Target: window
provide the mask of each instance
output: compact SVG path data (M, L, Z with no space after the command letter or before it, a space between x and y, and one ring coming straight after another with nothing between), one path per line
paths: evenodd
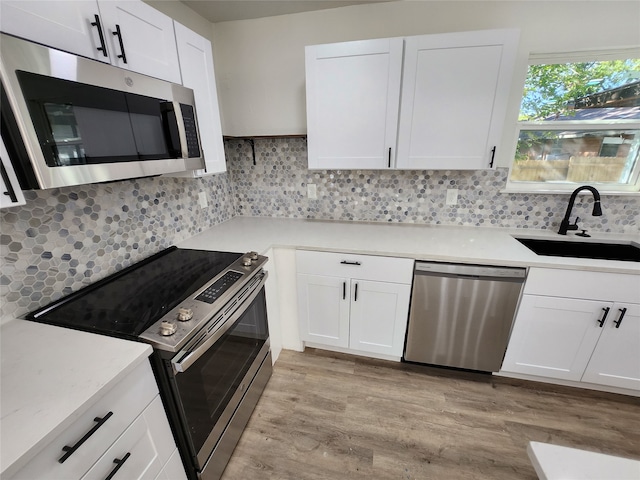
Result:
M631 50L626 52L581 54L560 54L553 56L532 56L530 62L519 115L517 145L509 179L508 189L518 191L570 191L583 184L593 185L603 192L636 192L640 189L640 59L637 51Z

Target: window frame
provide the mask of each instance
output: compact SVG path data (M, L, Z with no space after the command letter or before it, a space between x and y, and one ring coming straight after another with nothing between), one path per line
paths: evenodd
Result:
M573 128L581 130L602 130L619 128L640 130L640 120L621 120L605 122L590 120L576 121L564 120L560 122L530 121L520 121L516 119L509 166L509 171L506 186L504 193L528 193L563 194L574 191L581 183L563 183L527 181L512 181L511 177L515 160L520 132L530 130L569 130ZM523 77L523 82L520 86L521 93L519 99L521 104L529 65L615 60L629 58L640 58L640 47L629 47L604 50L593 50L566 52L544 53L531 53L526 64L527 72ZM618 184L591 182L585 182L596 187L601 193L612 194L640 194L640 157L632 169L629 184ZM521 108L518 104L518 113Z

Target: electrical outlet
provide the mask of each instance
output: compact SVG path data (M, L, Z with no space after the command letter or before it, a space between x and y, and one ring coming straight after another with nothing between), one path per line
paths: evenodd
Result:
M205 192L199 192L199 204L201 208L205 208L208 207L208 202L207 197Z
M446 205L457 205L458 201L458 189L456 188L449 188L451 189L447 189L446 200Z
M316 184L307 184L307 195L309 199L317 199L317 188Z

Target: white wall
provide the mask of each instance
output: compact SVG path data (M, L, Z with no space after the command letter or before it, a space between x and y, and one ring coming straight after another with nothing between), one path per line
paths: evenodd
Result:
M218 23L212 28L218 88L225 136L306 134L304 45L374 38L496 28L516 27L522 29L517 69L512 88L507 125L512 125L516 118L526 71L527 59L530 52L555 52L640 45L640 1L528 1L524 0L484 1L442 1L412 0L348 7L261 19ZM511 150L515 131L513 127L506 131L500 151ZM498 156L498 165L506 166L510 162L506 155Z

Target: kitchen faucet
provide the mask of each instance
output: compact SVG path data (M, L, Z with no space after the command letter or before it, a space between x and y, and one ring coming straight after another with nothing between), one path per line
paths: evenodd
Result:
M596 188L589 186L581 186L574 190L570 197L566 212L559 229L558 234L566 235L568 230L578 230L578 226L577 223L580 217L576 217L576 220L574 224L570 224L570 217L573 206L578 193L583 190L588 190L593 194L594 200L594 204L592 214L594 216L601 216L602 212L600 202L600 194Z

